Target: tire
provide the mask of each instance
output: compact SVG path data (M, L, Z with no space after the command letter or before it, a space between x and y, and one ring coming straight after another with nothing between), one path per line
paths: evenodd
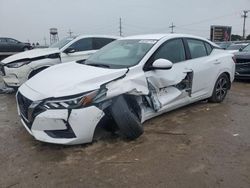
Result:
M24 51L28 51L30 49L28 47L24 47L23 50Z
M230 87L230 81L228 77L225 73L224 73L220 75L216 82L214 87L212 96L208 99L210 103L211 102L216 103L221 103L225 98Z
M131 107L131 106L126 100L124 96L120 96L116 98L115 98L112 105L111 106L111 114L120 131L121 135L128 139L133 140L137 138L143 134L143 127L136 113Z

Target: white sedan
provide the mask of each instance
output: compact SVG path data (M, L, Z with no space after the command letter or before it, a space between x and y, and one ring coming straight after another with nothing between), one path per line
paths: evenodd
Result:
M62 144L78 144L92 142L96 127L103 126L110 127L122 136L132 140L138 137L143 133L142 123L151 118L185 105L198 101L206 99L210 101L219 103L223 101L234 79L235 65L233 55L221 50L213 43L203 38L181 34L157 34L151 35L133 36L117 40L109 44L85 61L81 62L74 62L53 66L33 77L20 87L17 95L18 109L21 120L28 132L38 140L51 143Z
M96 35L82 35L75 37L69 37L65 38L58 42L52 45L48 48L40 49L35 49L16 54L6 58L0 62L0 75L2 74L4 82L8 87L16 88L32 77L39 72L55 64L67 62L87 59L90 55L94 53L101 48L111 42L118 38L114 36Z

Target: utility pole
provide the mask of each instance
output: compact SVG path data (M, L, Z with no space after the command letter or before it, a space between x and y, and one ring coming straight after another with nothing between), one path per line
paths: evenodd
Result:
M70 28L69 31L66 33L68 33L71 38L73 33Z
M174 33L174 28L176 27L173 23L172 21L172 24L168 27L171 28L171 33Z
M47 40L45 36L44 39L44 45L47 46Z
M122 36L123 36L122 29L122 18L120 16L119 23L119 35Z
M244 10L243 13L242 17L244 21L243 22L243 41L245 38L246 29L245 31L246 24L246 19L248 16L247 15L250 10Z

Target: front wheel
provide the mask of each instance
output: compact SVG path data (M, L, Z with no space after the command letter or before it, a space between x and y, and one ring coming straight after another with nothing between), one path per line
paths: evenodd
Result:
M220 75L215 84L212 96L209 98L209 102L220 103L224 100L227 94L227 92L230 87L230 81L228 77L225 73L224 73Z
M132 107L134 105L135 101L134 102L132 101L128 102L128 100L126 100L125 96L120 96L113 100L113 104L111 106L111 114L120 131L121 135L128 139L133 140L137 138L141 135L143 134L143 128L142 124L141 124L136 112Z

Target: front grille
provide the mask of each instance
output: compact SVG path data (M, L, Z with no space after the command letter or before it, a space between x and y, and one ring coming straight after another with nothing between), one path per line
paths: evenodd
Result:
M32 103L32 101L25 97L19 92L18 92L17 96L17 100L19 107L21 115L28 120L28 113L29 107Z

